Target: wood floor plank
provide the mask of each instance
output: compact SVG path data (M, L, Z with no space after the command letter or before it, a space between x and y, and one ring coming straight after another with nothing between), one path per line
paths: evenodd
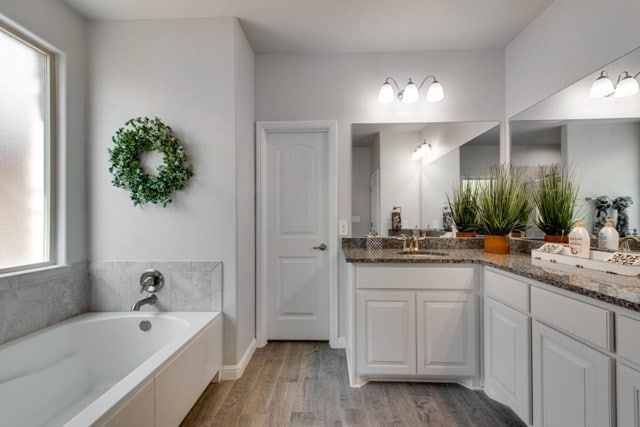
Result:
M509 408L488 398L483 392L470 390L455 384L372 382L361 388L350 388L344 350L336 350L321 342L274 342L256 351L241 379L209 385L181 425L185 427L216 426L271 426L275 427L296 426L376 426L485 427L521 427L525 426Z

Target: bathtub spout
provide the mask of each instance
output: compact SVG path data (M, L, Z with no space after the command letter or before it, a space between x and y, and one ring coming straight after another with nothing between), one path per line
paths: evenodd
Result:
M142 299L138 301L132 306L131 311L139 311L141 307L148 304L153 305L157 303L158 299L157 295L153 292L149 297Z

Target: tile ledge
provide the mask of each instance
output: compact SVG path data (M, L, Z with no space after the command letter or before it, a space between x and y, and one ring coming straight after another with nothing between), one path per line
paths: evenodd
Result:
M69 264L59 264L55 265L52 265L24 270L22 270L4 273L0 273L0 279L11 278L25 276L34 275L40 273L49 273L66 272L71 270L72 266Z

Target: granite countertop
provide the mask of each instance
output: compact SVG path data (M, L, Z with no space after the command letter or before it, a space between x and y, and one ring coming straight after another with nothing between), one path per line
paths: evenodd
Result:
M398 248L383 249L376 252L371 252L360 247L343 247L343 251L347 262L356 263L418 263L437 264L474 263L488 266L593 298L640 312L640 278L616 275L608 273L581 269L574 266L557 264L551 269L532 265L530 253L513 253L509 255L488 254L481 249L448 249L427 247L427 250L444 254L439 256L409 255L400 254Z

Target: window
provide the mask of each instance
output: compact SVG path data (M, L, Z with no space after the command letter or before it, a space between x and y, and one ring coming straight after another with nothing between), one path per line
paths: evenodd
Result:
M54 57L43 48L25 38L14 33L0 28L0 273L51 264L56 260L52 251L54 240L52 216L52 117Z

